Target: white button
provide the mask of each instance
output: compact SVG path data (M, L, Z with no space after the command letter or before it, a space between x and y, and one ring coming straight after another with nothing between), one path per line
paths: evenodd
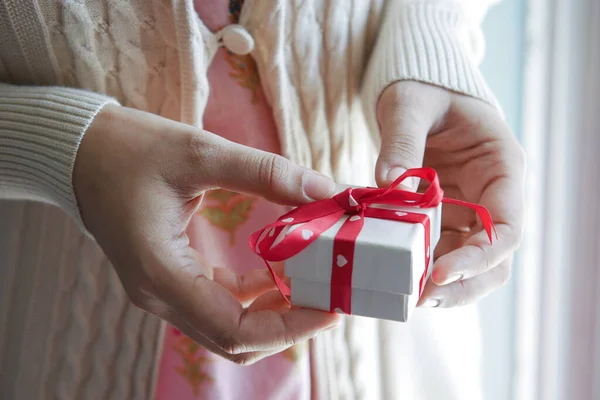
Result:
M221 34L223 45L229 50L235 54L240 55L245 55L250 53L254 48L254 40L247 30L240 25L233 24L227 26L221 30Z

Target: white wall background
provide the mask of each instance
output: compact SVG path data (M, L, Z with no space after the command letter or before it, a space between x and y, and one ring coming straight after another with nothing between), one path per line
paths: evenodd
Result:
M502 107L508 122L517 136L520 137L523 79L525 18L526 0L504 0L490 10L483 24L483 29L486 40L486 54L481 67L482 72ZM513 278L505 287L491 295L480 303L480 310L482 325L484 368L484 375L485 400L510 400L512 396L512 377L514 362L514 312L515 278L513 273ZM518 259L513 268L519 268Z

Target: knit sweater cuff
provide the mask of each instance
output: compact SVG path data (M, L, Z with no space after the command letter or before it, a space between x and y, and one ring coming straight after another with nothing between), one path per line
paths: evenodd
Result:
M369 119L375 121L377 102L384 89L395 81L412 80L433 84L460 93L478 98L497 107L497 102L484 80L478 68L478 58L473 49L473 43L477 38L473 33L473 26L458 9L449 8L433 4L409 3L391 1L385 15L373 53L363 83L362 95L366 113Z
M78 149L84 134L94 118L104 105L116 101L111 98L82 90L59 87L35 87L17 86L0 83L0 198L36 200L60 206L75 219L81 229L83 227L72 183L72 173Z

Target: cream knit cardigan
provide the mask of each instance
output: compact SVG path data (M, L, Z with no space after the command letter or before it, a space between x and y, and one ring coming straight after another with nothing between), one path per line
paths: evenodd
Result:
M209 92L207 69L220 44L219 35L207 30L194 11L192 0L100 0L96 1L0 0L0 199L31 200L58 206L82 226L72 186L72 170L79 143L95 115L107 102L117 102L200 127ZM483 41L478 26L490 1L474 0L387 1L245 0L240 23L254 38L253 56L258 65L263 89L272 107L284 156L350 183L367 183L370 179L378 135L374 114L377 98L386 86L397 80L411 79L434 84L495 103L476 66L483 55ZM160 349L161 323L131 306L108 262L96 246L58 209L41 203L0 202L0 397L9 399L58 398L150 398L156 361ZM353 339L353 321L345 329L319 339L313 347L321 384L317 389L321 398L369 398L384 393L385 382L363 382L359 360L368 352Z

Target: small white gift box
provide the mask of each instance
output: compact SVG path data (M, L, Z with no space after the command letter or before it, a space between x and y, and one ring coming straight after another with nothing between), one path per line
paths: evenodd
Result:
M356 238L351 283L351 313L355 315L406 322L417 304L420 294L420 281L426 271L425 260L425 229L423 224L365 217L362 229ZM346 219L352 217L345 214L339 221L324 232L305 249L285 261L285 273L291 280L291 301L292 305L330 311L332 269L336 263L341 266L347 262L343 257L333 258L334 239ZM441 204L434 208L419 208L376 205L371 206L401 212L423 214L428 215L430 222L430 260L425 280L431 272L433 261L433 251L440 238L441 226ZM274 246L293 230L300 228L304 224L297 224L282 232L275 242Z
M441 236L441 203L451 204L471 209L477 213L491 244L496 234L492 217L484 206L462 200L444 197L436 171L430 168L417 168L406 171L387 188L346 188L333 197L300 206L252 234L249 239L249 247L263 259L280 293L294 305L390 320L407 321L418 302L424 284L431 274L434 250ZM405 179L415 177L430 184L424 192L419 193L397 190ZM291 289L277 276L270 263L285 261L285 273L291 280Z

